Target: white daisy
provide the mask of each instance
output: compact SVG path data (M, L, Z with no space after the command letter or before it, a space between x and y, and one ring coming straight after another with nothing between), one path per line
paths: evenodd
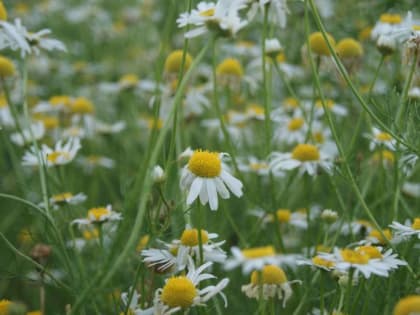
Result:
M64 192L62 193L56 194L52 196L49 200L50 204L52 205L55 210L59 209L59 206L66 205L66 204L73 205L77 205L83 203L87 198L87 196L83 193L73 194L70 192ZM44 202L39 205L44 206Z
M287 20L288 9L286 0L259 0L251 6L250 12L248 14L249 19L253 19L259 6L263 10L266 5L270 5L269 6L268 16L270 21L278 25L283 28L286 26ZM256 1L248 0L248 2L254 3Z
M254 173L260 176L265 176L269 175L270 171L269 169L269 165L267 161L260 159L257 158L253 156L249 156L249 157L243 159L239 159L238 164L238 166L241 172L250 173ZM284 174L283 172L279 172L273 175L277 176L283 176Z
M78 160L79 164L84 168L87 173L91 173L95 168L100 167L108 169L110 169L114 168L115 164L114 160L104 156L96 155L90 155L86 156L81 156Z
M195 28L185 34L185 37L190 38L202 35L208 32L208 31L217 29L217 32L223 35L231 36L235 36L237 32L247 25L247 21L241 19L239 15L239 11L245 8L247 0L220 0L216 3L200 2L197 6L197 8L192 10L191 13L186 12L181 14L177 20L178 27L184 27L188 25L197 26Z
M79 227L85 225L90 225L96 223L102 223L122 220L122 216L121 213L116 212L112 210L112 206L110 205L105 206L107 207L102 207L92 208L88 210L87 217L85 218L80 219L76 219L71 222L71 224L78 224Z
M308 127L303 117L301 116L296 116L292 118L283 116L279 118L272 119L277 122L279 127L274 131L274 138L280 143L294 144L297 143L304 143L308 129Z
M396 142L389 133L381 131L381 130L375 127L372 128L372 133L368 134L365 134L366 138L370 139L369 148L372 151L376 149L377 147L381 147L383 148L385 147L391 150L395 150Z
M46 166L49 167L57 165L62 165L70 163L75 157L77 153L81 147L79 138L71 138L64 144L62 140L56 143L54 149L52 149L46 145L42 145L40 152L41 159ZM30 147L32 148L24 153L22 164L28 166L38 166L38 159L36 151L34 147Z
M153 315L153 308L149 308L144 310L140 308L139 303L140 294L138 294L137 290L130 287L128 291L129 292L123 292L121 295L121 299L123 303L124 311L127 306L128 306L128 310L127 314L134 315ZM131 298L129 301L130 293L131 294ZM134 290L133 292L131 291Z
M214 275L202 272L213 264L208 262L200 266L196 269L194 263L190 257L188 263L188 273L184 276L178 276L167 279L163 288L156 290L153 307L155 315L167 315L175 313L182 309L185 310L199 305L203 305L217 294L221 295L225 302L225 306L227 306L227 301L225 295L221 292L229 284L229 279L225 278L221 280L218 284L199 288L199 285L202 281L215 278Z
M418 236L416 237L420 239L420 217L416 217L413 222L410 226L410 222L406 222L406 224L404 225L398 222L394 221L392 223L389 227L394 230L395 235L404 238L409 238L413 236Z
M29 130L29 128L23 129L21 133L19 132L15 132L10 135L10 138L12 142L20 146L23 146L27 144L31 144L34 140L36 141L41 139L44 137L45 133L45 128L43 123L42 122L38 122L36 123L32 123Z
M354 250L350 249L341 249L335 248L333 254L321 253L318 255L324 259L334 262L334 269L335 269L341 272L348 272L353 268L356 278L361 273L365 278L369 278L372 275L376 275L384 277L388 277L390 271L397 269L401 266L407 265L407 262L397 259L397 254L392 254L392 249L387 250L386 252L382 252L382 248L374 246L367 245L358 247Z
M270 169L274 172L282 170L290 170L298 168L301 175L307 172L311 176L316 176L319 167L330 173L333 166L333 157L320 150L314 145L300 143L289 153L284 153L274 152L270 154L269 159Z
M195 150L189 160L188 164L182 169L181 180L180 182L181 188L188 191L187 204L190 205L199 197L201 204L205 205L209 202L211 210L217 210L218 206L218 194L222 199L226 199L230 197L229 189L236 197L242 197L242 183L228 172L227 166L222 163L222 159L227 156L225 153L219 153L199 150Z
M330 99L326 99L325 102L325 108L333 114L340 117L347 116L348 112L347 108L343 105L335 102L334 100ZM321 117L325 114L323 105L321 100L316 100L315 105L314 112L316 118ZM304 102L304 105L303 105L307 112L310 112L313 105L313 101L307 101L309 102Z

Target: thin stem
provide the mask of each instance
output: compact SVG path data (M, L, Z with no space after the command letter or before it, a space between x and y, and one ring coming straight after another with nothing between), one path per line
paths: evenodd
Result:
M199 200L197 200L197 210L198 214L197 225L198 234L199 248L199 265L202 265L204 261L203 246L202 231L204 232L204 230L202 230L202 211L203 212L201 208L202 208Z

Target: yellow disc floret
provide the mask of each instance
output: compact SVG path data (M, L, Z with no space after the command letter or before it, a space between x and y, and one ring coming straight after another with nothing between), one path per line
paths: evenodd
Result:
M193 303L194 299L197 295L197 290L192 282L189 278L182 276L178 277L173 277L168 280L162 290L161 299L163 303L171 307L177 307L186 308L190 307Z
M135 86L139 81L139 77L135 74L133 74L129 73L131 74L126 74L122 76L119 80L119 83L124 86L129 87Z
M278 221L281 223L286 223L290 221L291 215L291 211L288 209L278 209L276 212L276 216Z
M184 53L183 50L176 50L171 53L170 53L166 59L164 67L166 73L178 74L181 68ZM192 60L192 56L188 53L185 54L184 65L184 71L189 70L187 69L191 66Z
M319 266L327 268L333 268L335 265L335 263L331 261L325 259L319 256L316 256L312 258L312 263L317 266Z
M49 153L47 156L47 161L53 164L55 164L60 160L58 159L62 158L65 160L66 160L70 159L70 155L68 152L62 151L56 151Z
M11 301L3 299L4 300L0 300L0 315L8 315L8 312L9 308L12 303Z
M363 49L361 43L351 38L346 38L339 41L336 47L336 51L341 58L358 58L362 56L363 54Z
M419 314L420 312L420 295L411 295L400 299L394 309L393 315L402 315Z
M56 203L60 203L65 202L73 197L73 194L69 192L66 192L58 194L52 196L52 201Z
M15 73L15 67L13 63L10 59L3 56L0 56L0 77L9 77L14 75Z
M70 108L73 113L88 114L92 113L94 112L94 108L93 103L89 100L83 97L79 97L74 100L73 101L70 106Z
M321 32L316 32L311 34L309 38L310 50L314 52L315 54L327 56L331 55L330 51L326 42ZM332 47L333 49L335 45L335 41L333 37L329 34L327 34L327 37Z
M320 158L320 154L318 149L316 146L309 144L299 144L293 149L292 154L292 158L303 162L310 161L318 161Z
M384 23L393 24L400 24L402 20L402 19L401 15L397 14L394 14L387 13L380 15L380 22Z
M341 256L343 260L352 264L367 264L369 261L369 256L366 254L365 253L349 249L344 249L340 251Z
M357 251L361 253L366 254L371 259L375 259L375 258L379 259L383 257L380 250L377 247L368 245L366 246L362 246L357 248Z
M304 119L299 117L298 118L294 118L289 121L288 126L287 126L289 131L295 131L299 130L303 127L304 123Z
M392 239L392 234L390 230L388 229L386 229L382 230L382 235L380 231L375 229L370 232L369 236L374 238L377 239L380 244L385 244L387 239L388 241ZM383 236L384 234L385 238Z
M412 223L412 228L415 230L420 230L420 218L415 218L413 224Z
M375 138L376 140L384 142L392 140L392 136L389 133L385 132L378 132L380 133L376 134Z
M7 15L8 17L7 11L3 3L3 1L0 1L0 20L6 21L7 19Z
M245 258L253 259L256 258L266 257L275 256L276 253L274 247L272 246L265 246L263 247L259 247L246 249L242 250L242 253Z
M243 76L243 71L244 73L242 66L238 60L233 58L228 58L224 60L217 66L217 67L216 71L218 75L222 75L240 78Z
M255 285L266 284L281 284L287 282L287 278L283 269L277 266L273 265L267 265L263 267L263 268L260 272L258 271L253 271L251 275L251 283Z
M198 230L196 229L187 229L183 231L183 232L180 240L183 245L192 247L195 246L199 245L199 237ZM208 242L208 235L207 231L203 230L200 230L201 237L202 241L202 245Z
M99 221L104 218L103 217L108 215L110 214L110 210L107 208L103 207L99 207L97 208L91 208L88 212L88 218L89 218L95 221Z
M210 178L219 176L222 168L221 161L219 153L199 150L195 150L190 159L188 165L189 170L196 175L202 177Z

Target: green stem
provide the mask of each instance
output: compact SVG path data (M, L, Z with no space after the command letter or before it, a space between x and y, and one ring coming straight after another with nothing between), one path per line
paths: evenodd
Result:
M204 232L204 230L202 230L202 218L203 213L201 205L199 200L197 200L197 213L198 211L197 220L198 239L199 243L199 265L202 265L204 262L203 243L202 235L202 231Z

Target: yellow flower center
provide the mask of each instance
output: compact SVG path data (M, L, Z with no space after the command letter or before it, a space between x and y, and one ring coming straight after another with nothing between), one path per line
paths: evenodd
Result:
M344 249L340 251L343 260L352 264L367 264L369 261L369 257L367 254L353 250L349 249Z
M379 230L372 230L369 235L369 236L377 239L380 244L385 244L387 239L388 240L391 240L392 238L392 234L390 230L388 229L384 229L386 230L382 230L382 232L386 238L386 241L382 235Z
M274 247L272 246L265 246L263 247L259 247L246 249L242 250L242 253L245 258L251 259L264 257L268 257L275 256L276 253Z
M351 38L347 38L343 39L338 43L336 47L336 51L340 57L345 58L354 58L361 57L363 54L363 49L360 43L357 41Z
M183 231L180 241L181 240L182 245L193 247L193 246L197 246L199 243L199 237L198 230L196 229L187 229ZM208 242L208 235L207 231L203 230L200 230L202 242L202 244L204 244Z
M10 59L2 56L0 56L0 76L3 77L7 77L11 76L15 74L15 69L14 65Z
M88 114L94 112L94 108L93 103L89 100L83 97L78 97L80 98L77 98L72 102L70 106L70 110L74 113Z
M53 152L48 154L47 157L47 161L54 164L55 163L57 163L58 159L62 157L65 159L69 159L70 158L70 154L68 152L60 151L53 151Z
M420 31L420 25L413 25L412 28L413 31Z
M10 306L12 303L11 301L3 299L3 300L0 301L0 315L8 315L8 311Z
M248 106L247 111L256 115L264 115L265 112L263 107L259 105L255 104L252 104Z
M298 107L299 106L299 102L298 99L291 97L289 97L284 100L284 104L286 107L293 108L293 109Z
M420 314L420 295L412 295L403 298L398 302L394 309L393 315L413 315Z
M331 268L335 266L335 263L331 261L325 259L319 256L316 256L312 258L312 261L314 265L320 266L328 268Z
M375 137L377 140L382 141L388 141L392 140L392 136L388 133L384 132L379 132Z
M331 54L328 47L327 42L325 41L323 36L321 32L316 32L312 34L311 34L309 38L309 42L310 48L315 54L328 56ZM328 38L333 49L335 45L335 41L333 37L329 34L327 34L327 38Z
M161 299L163 303L171 307L179 307L186 308L190 307L193 303L194 299L197 295L197 290L191 280L184 276L178 277L173 277L168 280L162 290Z
M335 103L334 101L330 99L326 99L324 102L327 109L329 109L333 108ZM323 108L322 101L323 100L317 100L315 104L316 107L321 109Z
M265 265L260 273L260 271L253 271L251 275L251 283L255 285L264 284L281 284L287 282L287 278L284 271L280 267L273 265Z
M288 124L288 130L291 131L296 131L301 129L304 124L304 120L301 118L294 118L290 120Z
M233 76L234 77L241 78L243 75L243 70L242 66L238 60L233 58L228 58L218 65L216 70L219 75Z
M415 218L413 224L412 223L412 228L415 230L420 230L420 218Z
M26 315L42 315L41 311L30 311L32 312L27 312Z
M358 248L357 247L357 251L366 255L371 259L377 258L381 258L383 257L380 251L377 247L373 246L362 246Z
M365 41L369 39L370 39L372 29L373 28L369 26L364 28L360 31L358 38L359 36L359 40L364 41Z
M183 57L183 50L176 50L169 54L165 62L164 68L166 73L178 74L181 68ZM190 54L186 52L184 66L184 71L187 71L190 66L191 66L192 62L192 58Z
M146 118L147 124L148 129L152 130L153 129L158 129L158 130L162 128L163 126L163 120L159 118L156 120L153 118Z
M46 116L40 115L42 116L37 116L33 118L36 119L36 120L42 122L45 128L48 129L54 129L58 127L59 125L59 121L57 117L50 116Z
M88 218L89 218L95 221L100 221L102 217L110 214L110 210L107 208L103 207L99 207L97 208L93 208L88 211Z
M49 103L53 106L63 105L68 106L70 105L71 101L70 97L63 95L56 95L58 96L53 96L49 99Z
M0 108L4 108L8 106L6 98L4 94L1 94L0 97Z
M213 8L209 8L211 9L205 10L199 13L200 16L206 17L210 17L214 16L215 12L215 9Z
M281 63L284 63L286 61L286 57L284 53L279 53L278 55L277 53L276 60L279 64Z
M262 163L252 162L254 163L250 163L249 166L253 171L258 171L263 170L268 168L268 165L266 163Z
M282 223L286 223L290 221L291 215L291 211L288 209L278 209L276 212L276 216L278 221Z
M312 135L312 139L316 142L321 144L325 142L325 138L323 133L318 131L317 132L313 132Z
M127 74L125 75L124 75L120 78L119 83L126 86L132 86L136 85L139 81L139 79L137 75L135 74Z
M73 194L69 192L63 192L65 193L57 194L52 196L52 200L57 203L64 202L69 199L73 197Z
M299 144L293 149L292 154L292 158L303 162L308 161L318 161L320 158L320 154L318 149L316 146L309 144Z
M91 230L84 230L82 233L84 239L87 240L97 239L99 236L99 230L97 229L93 229Z
M147 235L142 236L139 241L136 247L136 251L139 252L141 252L146 246L149 242L150 238L150 235L147 234Z
M398 14L393 14L385 13L380 16L380 20L382 23L395 24L400 24L402 20L402 17Z
M219 156L219 153L215 152L203 151L199 150L195 150L189 161L188 166L189 170L196 175L200 177L204 177L208 178L217 177L220 173L222 168L221 164L221 160Z
M395 158L395 157L394 153L388 150L382 150L378 152L376 152L373 156L373 161L378 162L383 161L388 163L389 164L394 164Z
M2 1L0 1L0 20L6 21L7 19L7 11Z

